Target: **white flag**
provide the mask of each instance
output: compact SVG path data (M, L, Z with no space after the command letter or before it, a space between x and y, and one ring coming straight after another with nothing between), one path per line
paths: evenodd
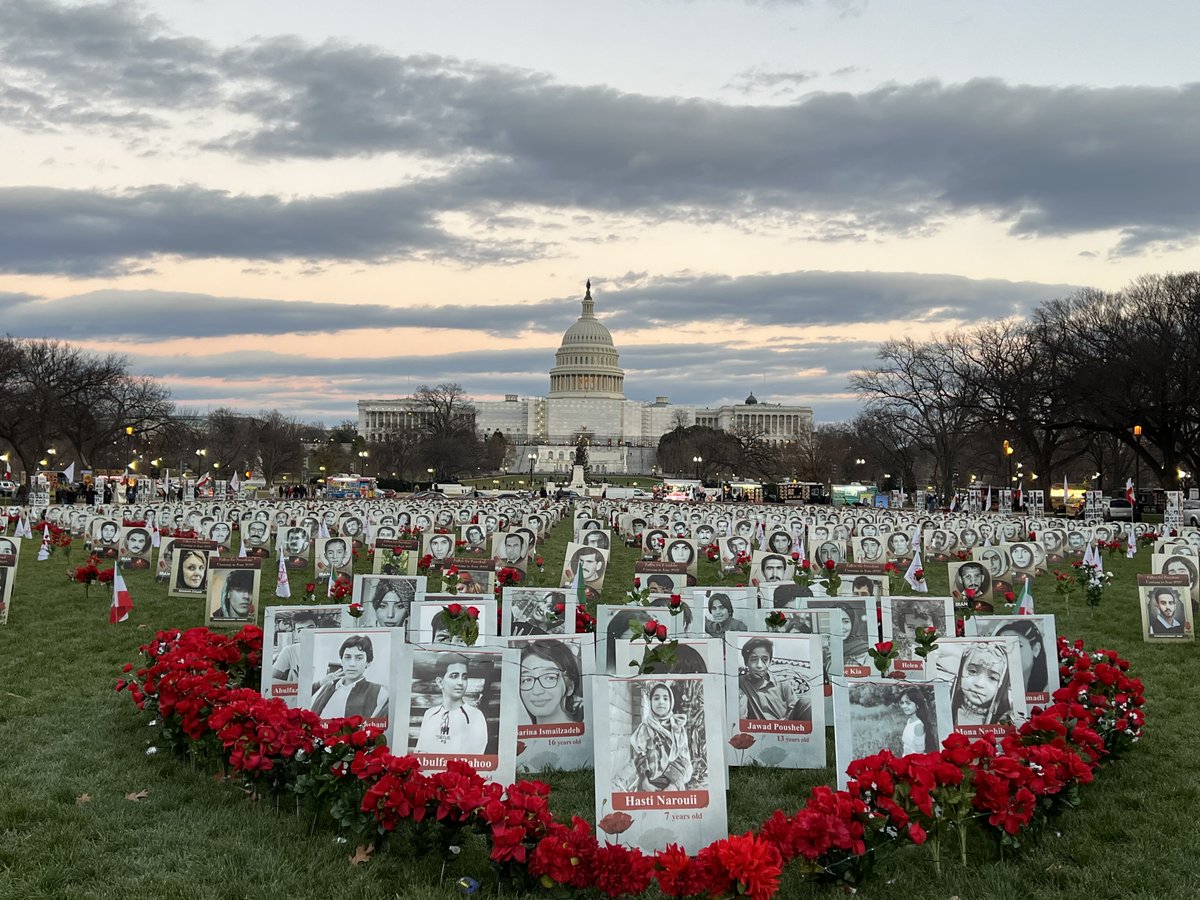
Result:
M240 489L241 483L237 472L235 471L229 481L229 486L232 492L236 494Z
M290 584L287 573L285 562L285 555L281 552L279 556L278 572L275 593L277 597L284 598L291 598Z
M992 494L989 486L987 493L984 509L983 511L986 512L990 511L992 507Z
M924 579L918 580L916 574L919 571L923 570L920 552L915 551L912 559L904 575L904 579L914 591L922 593L928 593L928 584Z
M37 558L38 561L44 561L48 559L51 553L50 540L50 530L47 523L43 529L43 534L41 546Z
M1127 558L1134 558L1137 552L1137 542L1132 523L1131 522L1127 535Z
M914 526L910 538L910 544L914 554L919 552L922 548L922 533L921 526L919 523Z
M69 483L74 483L75 469L76 467L74 461L64 470L65 480Z
M327 539L331 536L326 522L323 517L320 521L317 538L322 539Z

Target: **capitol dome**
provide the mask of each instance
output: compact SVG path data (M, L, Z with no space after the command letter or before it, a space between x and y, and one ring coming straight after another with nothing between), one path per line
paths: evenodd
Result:
M595 316L589 279L580 316L565 332L556 355L555 366L551 369L549 398L582 397L593 398L624 399L623 384L625 374L619 366L619 357L610 332Z

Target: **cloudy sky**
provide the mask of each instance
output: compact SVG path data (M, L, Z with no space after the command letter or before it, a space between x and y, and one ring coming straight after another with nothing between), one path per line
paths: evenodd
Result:
M871 362L880 339L923 335L1024 312L1083 285L1117 289L1142 273L1194 269L1200 225L1200 92L1193 59L1200 8L1178 2L875 0L444 0L438 3L391 0L164 0L86 4L0 0L0 328L16 336L52 336L129 354L134 369L164 379L184 407L271 408L330 422L353 416L356 399L405 396L419 384L458 380L474 398L545 394L559 336L578 314L584 281L592 278L598 313L616 337L630 398L718 404L745 397L812 404L819 422L849 418L857 407L845 375Z

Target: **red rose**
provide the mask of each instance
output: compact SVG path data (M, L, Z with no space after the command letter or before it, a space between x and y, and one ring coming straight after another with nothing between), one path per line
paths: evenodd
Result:
M679 594L675 593L670 595L669 602L669 607L673 609L681 607L682 599Z
M914 578L919 581L924 579L924 573L923 569L919 568L914 571Z
M832 559L826 559L824 566L828 571L833 571L836 567L836 562Z
M795 561L800 561L800 553L797 551L793 551L791 554L791 558Z
M663 624L659 624L656 629L656 633L659 640L665 640L667 636L668 632L667 626Z
M976 590L972 588L967 588L965 591L965 596L968 600L972 600L976 595Z
M544 566L544 558L538 555L535 559L535 563L539 568Z
M634 576L633 583L635 588L640 588L641 584L641 580L639 576Z
M1006 602L1010 603L1014 602L1015 598L1015 593L1012 591L1007 591L1004 595Z
M565 604L561 603L557 603L554 607L554 612L560 615L564 614L565 610Z
M305 589L306 593L314 593L316 588L314 583L310 582L305 585Z
M463 608L460 603L451 603L446 608L447 612L452 616L456 617L461 614Z
M466 611L467 615L472 619L477 619L481 611L475 606L469 606Z
M645 623L644 630L647 636L652 636L656 634L658 626L658 622L654 619L651 619Z
M892 653L894 645L892 641L884 641L876 644L875 649L882 655L886 656Z

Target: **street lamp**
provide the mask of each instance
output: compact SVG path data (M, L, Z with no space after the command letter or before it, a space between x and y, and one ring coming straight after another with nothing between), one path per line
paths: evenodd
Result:
M434 479L435 468L431 467L426 469L429 476L430 484L429 486L432 491L434 484L433 478Z
M703 460L701 455L694 455L692 460L695 465L696 477L697 480L700 480L700 466Z
M1135 468L1134 491L1131 514L1132 519L1136 521L1138 519L1137 512L1140 484L1140 447L1143 429L1139 423L1133 426L1132 432L1135 439Z
M367 450L360 450L357 454L360 460L360 475L365 475L365 461L369 454Z
M537 452L530 452L527 457L529 461L529 483L532 487L534 472L534 466L537 459Z

